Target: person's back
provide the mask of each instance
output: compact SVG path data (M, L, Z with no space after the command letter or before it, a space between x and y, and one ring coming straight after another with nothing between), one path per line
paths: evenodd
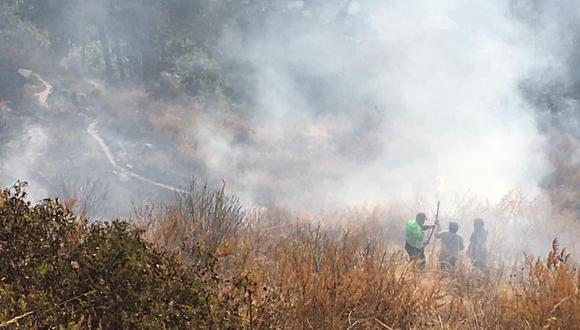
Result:
M457 233L458 229L458 225L454 222L450 222L449 227L449 231L435 233L435 238L440 239L441 241L441 247L439 259L440 261L440 268L445 269L450 267L454 267L460 251L464 250L464 243L463 239L461 235Z
M474 220L474 231L470 238L470 242L468 250L468 256L471 258L473 266L482 269L486 267L487 251L486 245L487 235L487 231L485 230L483 220L478 218Z
M423 249L423 239L424 241L422 226L414 219L407 221L405 228L406 243L413 247L417 249Z
M419 269L423 270L425 266L424 241L424 235L423 231L430 228L432 228L435 226L425 226L426 215L423 213L418 213L415 219L408 221L405 226L405 249L408 254L411 261L418 260Z

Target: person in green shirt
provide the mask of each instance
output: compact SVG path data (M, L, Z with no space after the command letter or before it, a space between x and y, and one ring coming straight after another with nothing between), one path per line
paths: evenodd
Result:
M425 213L418 213L415 219L410 220L406 223L405 230L406 241L405 244L405 249L411 261L418 261L418 266L420 270L424 270L425 266L425 260L424 247L426 243L424 241L424 231L430 229L435 228L435 225L425 225L426 217Z

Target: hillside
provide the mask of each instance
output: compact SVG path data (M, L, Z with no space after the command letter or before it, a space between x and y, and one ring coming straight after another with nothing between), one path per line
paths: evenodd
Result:
M243 208L235 198L225 195L223 189L194 184L177 202L155 212L141 211L131 224L121 221L90 223L70 212L61 202L48 199L34 206L26 202L25 184L4 191L0 197L0 259L3 263L0 308L1 326L28 328L62 327L85 328L299 328L312 327L322 329L345 328L355 329L438 328L446 329L517 328L525 324L527 328L574 328L579 320L578 274L565 249L560 249L557 240L546 258L526 258L513 264L504 259L500 250L494 250L487 270L483 272L470 266L466 259L454 273L438 272L434 265L438 252L429 250L427 271L418 271L414 263L408 263L397 249L398 239L392 236L392 226L381 221L381 210L360 210L334 215L341 218L341 224L326 225L307 217L293 218L288 214L275 209L252 212Z
M233 0L4 0L0 6L0 328L145 329L489 329L575 329L580 319L578 256L580 252L580 133L579 14L566 0L459 2L352 0ZM437 219L439 226L433 231L425 226Z

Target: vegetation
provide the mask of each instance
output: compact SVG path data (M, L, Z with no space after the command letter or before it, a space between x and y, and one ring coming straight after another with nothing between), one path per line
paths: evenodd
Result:
M220 281L209 263L201 270L178 263L174 256L154 249L141 238L141 231L131 227L127 222L115 221L108 223L89 223L75 216L56 200L45 200L33 206L25 200L26 194L23 183L3 192L0 201L0 249L1 285L0 316L2 320L1 326L16 325L26 328L78 327L83 328L190 328L195 327L218 328L237 327L243 325L234 305L225 306L233 302L215 294Z
M65 199L46 199L36 204L29 203L24 182L0 192L0 328L123 329L422 329L575 329L580 323L580 275L573 257L558 242L580 251L578 222L580 179L576 159L577 139L557 128L547 136L554 146L549 156L556 170L544 184L560 216L511 192L495 207L467 200L452 211L454 218L471 219L483 211L498 222L490 231L490 268L483 272L470 267L468 260L461 260L455 272L443 273L436 270L437 247L429 246L427 271L420 273L401 251L401 223L414 209L396 210L359 209L329 214L330 222L313 215L296 215L279 208L246 209L235 196L228 195L224 185L216 187L195 182L171 202L139 209L130 220L89 221L90 212L101 207L109 189L100 178L74 181L67 171L58 190ZM320 1L227 0L2 0L0 6L0 152L13 137L21 135L26 121L53 127L55 154L80 143L87 127L82 120L100 120L100 125L174 148L147 149L147 162L134 161L138 173L162 172L184 159L183 172L204 161L210 152L200 148L194 130L204 125L203 116L215 108L216 130L237 143L252 143L252 126L244 115L256 96L245 81L228 82L228 74L253 80L251 65L220 51L223 30L231 29L243 36L261 28L260 21L282 12L293 15L288 6L303 6L297 19L309 19ZM56 89L49 102L54 111L34 111L36 94L45 87L36 72L54 83ZM540 92L544 86L522 86L531 102L550 109L563 107ZM324 16L325 30L333 20L349 20L344 11L351 1L342 1L344 9ZM549 250L546 259L522 255L521 249L530 250L532 245ZM44 166L44 162L25 159L23 163ZM78 165L77 157L68 163Z
M451 329L505 328L544 329L574 328L580 321L580 275L565 249L560 249L556 240L546 259L527 258L520 268L510 271L505 267L493 266L486 274L463 266L453 273L440 273L432 269L420 273L380 237L385 237L384 228L371 213L347 225L320 225L306 219L296 220L281 210L244 211L238 201L224 193L224 188L193 184L188 195L181 196L175 204L140 212L133 225L123 221L91 223L73 214L60 201L47 199L33 206L26 200L25 183L2 191L0 199L0 325L24 328L73 327L82 328L219 328L282 329L306 328L325 329L345 328L350 329L440 328ZM217 236L215 230L227 225L230 229Z
M193 95L203 92L213 92L218 85L219 66L216 61L218 41L222 29L229 24L248 23L249 19L267 8L284 7L286 2L275 4L261 0L245 2L231 1L218 2L204 0L186 1L164 0L129 0L125 1L69 0L46 1L42 0L6 0L0 6L0 35L21 37L25 35L38 41L38 45L45 49L44 55L58 62L66 58L77 62L83 72L99 76L111 83L143 83L163 88L164 80L163 73L170 73L165 78L175 75L178 83L185 91Z

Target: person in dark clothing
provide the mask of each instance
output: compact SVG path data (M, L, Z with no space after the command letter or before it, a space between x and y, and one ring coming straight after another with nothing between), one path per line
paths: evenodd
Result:
M474 230L470 238L470 242L467 253L468 256L471 260L472 264L475 268L482 269L486 268L487 253L486 242L488 233L485 229L483 219L478 218L474 220Z
M457 233L459 228L458 224L455 222L449 222L449 231L435 233L435 238L441 240L441 248L439 258L439 269L444 270L449 270L455 268L456 261L458 257L460 251L464 250L464 245L462 236Z

